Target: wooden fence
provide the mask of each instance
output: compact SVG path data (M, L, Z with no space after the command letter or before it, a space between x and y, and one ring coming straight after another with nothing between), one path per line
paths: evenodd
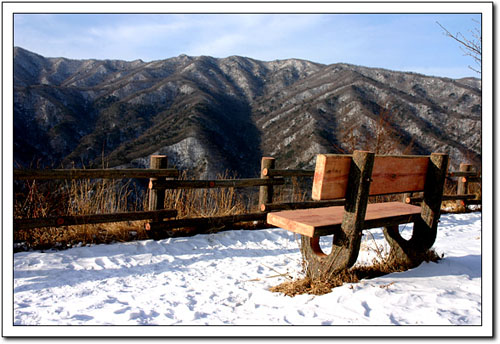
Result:
M470 193L469 194L470 184L475 183L481 183L481 177L479 172L475 171L473 165L469 164L461 163L458 171L454 171L448 172L447 177L449 179L458 179L457 184L457 192L453 195L443 195L443 201L449 201L456 200L458 205L460 206L477 205L482 203L481 199L476 199L477 195ZM412 204L422 202L423 199L421 195L407 195L404 202Z
M285 179L295 177L314 177L314 171L308 170L287 170L275 168L275 158L262 157L260 178L209 180L178 180L179 171L168 167L168 157L159 155L150 156L150 169L82 169L60 170L14 170L14 180L80 179L105 179L144 178L149 179L149 189L148 211L106 214L20 219L14 219L14 230L47 227L53 227L114 222L144 220L151 220L145 226L150 233L163 233L163 236L176 236L171 229L186 227L203 227L189 234L203 233L208 226L230 225L241 222L258 221L265 221L268 212L282 210L333 206L344 204L344 200L279 203L274 202L275 195L274 186L285 184ZM248 188L259 187L259 212L224 216L191 218L175 219L177 211L173 209L164 209L165 190L170 189L213 188ZM448 178L459 178L456 195L445 195L443 200L456 200L465 204L476 204L481 201L475 200L475 195L467 193L469 183L480 182L481 178L473 169L473 165L461 164L459 171L449 173ZM407 195L404 200L408 203L415 203L421 201L418 195Z

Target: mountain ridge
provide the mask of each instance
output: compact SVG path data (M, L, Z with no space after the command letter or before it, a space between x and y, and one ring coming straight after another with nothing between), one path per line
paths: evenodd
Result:
M149 154L167 154L173 165L193 170L196 175L207 177L230 170L241 176L255 176L258 172L261 156L273 155L280 166L285 168L313 168L315 155L319 153L349 152L355 149L374 149L381 153L400 153L425 154L439 150L448 152L456 164L467 161L477 164L481 159L481 85L479 79L467 78L457 80L340 63L328 65L297 59L264 61L238 56L224 58L180 56L152 62L111 60L74 60L63 58L46 58L16 46L14 54L14 159L20 166L39 165L66 166L78 165L99 166L104 162L111 167L146 167Z

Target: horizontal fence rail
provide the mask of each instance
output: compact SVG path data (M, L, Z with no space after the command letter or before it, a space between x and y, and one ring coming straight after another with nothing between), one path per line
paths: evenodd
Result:
M14 219L14 230L48 227L56 227L89 224L93 224L130 221L147 220L158 220L166 218L177 217L177 211L172 209L165 209L163 210L135 212L130 212L107 214L77 215L78 216L65 216L41 218L19 219Z
M215 180L154 180L150 181L149 186L150 189L179 189L202 188L224 188L229 187L238 188L253 187L258 186L281 185L285 184L284 178L270 179L250 178L248 179L237 179Z
M202 225L209 225L214 226L226 224L232 224L240 222L255 221L266 221L267 213L246 213L248 214L230 215L223 216L205 217L193 218L179 219L161 222L154 222L146 224L145 227L146 230L156 231L176 228L185 227L190 227Z
M442 201L451 201L455 200L458 206L475 205L481 205L482 203L481 199L476 199L477 195L468 193L469 189L470 183L481 183L481 174L474 170L474 165L461 163L459 167L459 171L449 171L446 176L450 179L457 178L457 193L454 195L443 195ZM420 196L409 195L403 201L411 204L423 202L423 198Z
M465 194L461 195L443 195L442 198L443 201L458 200L472 200L476 198L476 194ZM418 196L415 196L411 197L406 197L405 202L409 204L412 203L416 203L421 202L423 201L423 197Z
M452 171L448 173L447 176L452 177L475 177L477 176L477 172L471 171Z
M287 177L313 177L314 175L314 171L308 170L296 170L276 169L272 169L264 168L261 173L265 176L272 177L276 176Z
M175 169L71 169L65 170L61 169L49 170L26 170L14 169L14 180L40 180L63 179L116 179L135 178L139 179L144 178L154 178L175 177L179 177L179 171Z
M345 199L337 199L339 200L325 201L312 201L300 202L278 203L268 203L260 205L260 210L263 212L290 210L298 209L315 208L335 206L340 206L345 205Z
M480 176L473 176L469 177L462 177L462 182L476 182L481 183L482 179L482 177Z

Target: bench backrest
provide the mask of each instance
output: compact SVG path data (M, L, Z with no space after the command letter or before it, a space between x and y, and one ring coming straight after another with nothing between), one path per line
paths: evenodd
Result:
M369 195L377 195L423 191L430 158L429 156L406 156L375 156L370 185ZM313 184L312 197L315 200L327 200L345 198L351 165L352 156L348 155L328 154L318 154L317 159Z

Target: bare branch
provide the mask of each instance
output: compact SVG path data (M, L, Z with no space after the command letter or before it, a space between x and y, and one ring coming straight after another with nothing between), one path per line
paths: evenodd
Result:
M469 30L472 36L472 40L468 38L459 32L455 35L451 33L442 25L438 22L436 22L442 29L447 37L449 37L458 42L465 56L469 56L473 58L477 65L479 66L479 70L469 66L469 68L479 74L481 74L480 68L481 70L482 46L482 38L480 30L477 27L472 30ZM479 24L478 21L473 19L473 21Z

